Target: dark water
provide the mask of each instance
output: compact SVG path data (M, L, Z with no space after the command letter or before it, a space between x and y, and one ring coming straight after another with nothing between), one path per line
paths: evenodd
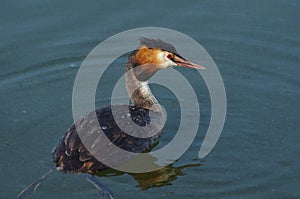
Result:
M170 185L143 190L155 180L142 180L143 185L138 186L138 179L145 177L125 175L99 178L99 180L113 191L117 198L294 198L300 198L300 147L299 120L300 94L299 90L300 32L300 3L296 1L275 1L171 1L155 2L127 1L91 2L71 1L67 2L57 1L2 1L0 10L1 60L0 90L1 96L0 173L1 179L0 198L15 198L20 191L43 174L52 166L51 152L57 141L72 122L71 102L72 90L76 73L85 56L100 42L117 33L132 28L151 26L170 28L189 35L201 43L214 59L222 75L227 92L228 108L225 126L219 141L213 151L201 162L197 159L200 146L210 118L210 103L207 90L201 78L196 84L195 88L199 93L202 120L197 138L189 149L173 166L177 167L192 164L202 165L179 169L170 168L152 176L158 178L165 175L171 178L165 183L155 185ZM66 175L56 172L45 180L32 198L97 198L95 189L80 175ZM179 121L175 111L168 119L167 128L160 144L164 145L174 136L173 132L178 126L171 121ZM154 88L157 95L164 91L160 96L161 101L170 107L178 105L175 96L162 88ZM103 106L109 102L107 95L111 86L108 82L107 87L98 92L97 106ZM116 60L115 73L122 71L125 59ZM192 78L194 72L179 70Z

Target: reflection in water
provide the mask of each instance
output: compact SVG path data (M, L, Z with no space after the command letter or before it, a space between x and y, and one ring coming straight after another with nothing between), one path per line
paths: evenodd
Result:
M168 166L159 170L147 173L133 174L131 174L139 184L138 186L143 190L145 190L152 187L156 187L168 185L172 184L170 182L177 179L177 176L182 176L186 174L181 170L189 167L193 167L200 166L200 164L187 164L189 165L185 165L178 167L174 167L171 165Z
M167 185L171 185L171 183L169 182L176 180L178 175L179 176L184 176L185 174L182 170L186 168L193 167L197 167L201 165L202 164L197 163L199 164L194 163L196 164L189 164L177 167L170 165L161 169L155 171L144 173L128 173L122 172L115 170L109 170L95 174L98 176L115 176L127 174L131 175L138 183L138 187L142 188L140 189L142 190L146 190L152 187L158 187Z

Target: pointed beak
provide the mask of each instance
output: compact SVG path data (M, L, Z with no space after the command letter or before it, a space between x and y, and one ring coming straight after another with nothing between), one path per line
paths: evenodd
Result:
M173 60L178 66L190 68L199 69L206 69L205 67L194 63L190 61L186 60L183 58L178 56L174 56Z

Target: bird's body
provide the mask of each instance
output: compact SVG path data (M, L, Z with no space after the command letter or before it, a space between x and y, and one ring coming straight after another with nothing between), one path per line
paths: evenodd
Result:
M163 117L163 112L158 102L151 92L146 81L154 75L156 71L176 65L194 68L201 68L201 66L188 61L177 54L175 47L160 40L156 40L143 38L139 49L133 51L129 57L126 66L126 84L127 90L133 104L131 105L117 105L109 106L92 111L81 118L70 127L59 142L53 153L53 159L58 169L64 172L74 172L95 173L109 168L91 154L83 144L77 131L76 126L82 128L86 136L94 136L99 133L96 128L89 128L88 125L93 122L101 127L104 133L111 143L122 149L131 152L140 153L150 150L156 144L161 133L160 129L155 127L149 128L147 133L153 136L138 137L130 135L119 128L114 116L123 118L129 117L136 124L140 126L147 126L151 123L150 112L155 112L158 117ZM95 141L92 145L100 144ZM114 154L114 151L109 151L108 153ZM114 108L114 115L112 113L112 108ZM111 157L123 159L121 157L116 157ZM122 126L128 124L120 124ZM159 131L153 133L152 131ZM96 117L92 117L96 114ZM157 120L162 120L161 118Z

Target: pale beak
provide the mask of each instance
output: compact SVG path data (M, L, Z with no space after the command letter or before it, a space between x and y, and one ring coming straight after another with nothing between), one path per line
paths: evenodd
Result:
M186 60L183 58L178 56L174 56L173 60L172 61L176 63L179 66L190 68L201 69L206 69L205 67L194 63L190 61Z

